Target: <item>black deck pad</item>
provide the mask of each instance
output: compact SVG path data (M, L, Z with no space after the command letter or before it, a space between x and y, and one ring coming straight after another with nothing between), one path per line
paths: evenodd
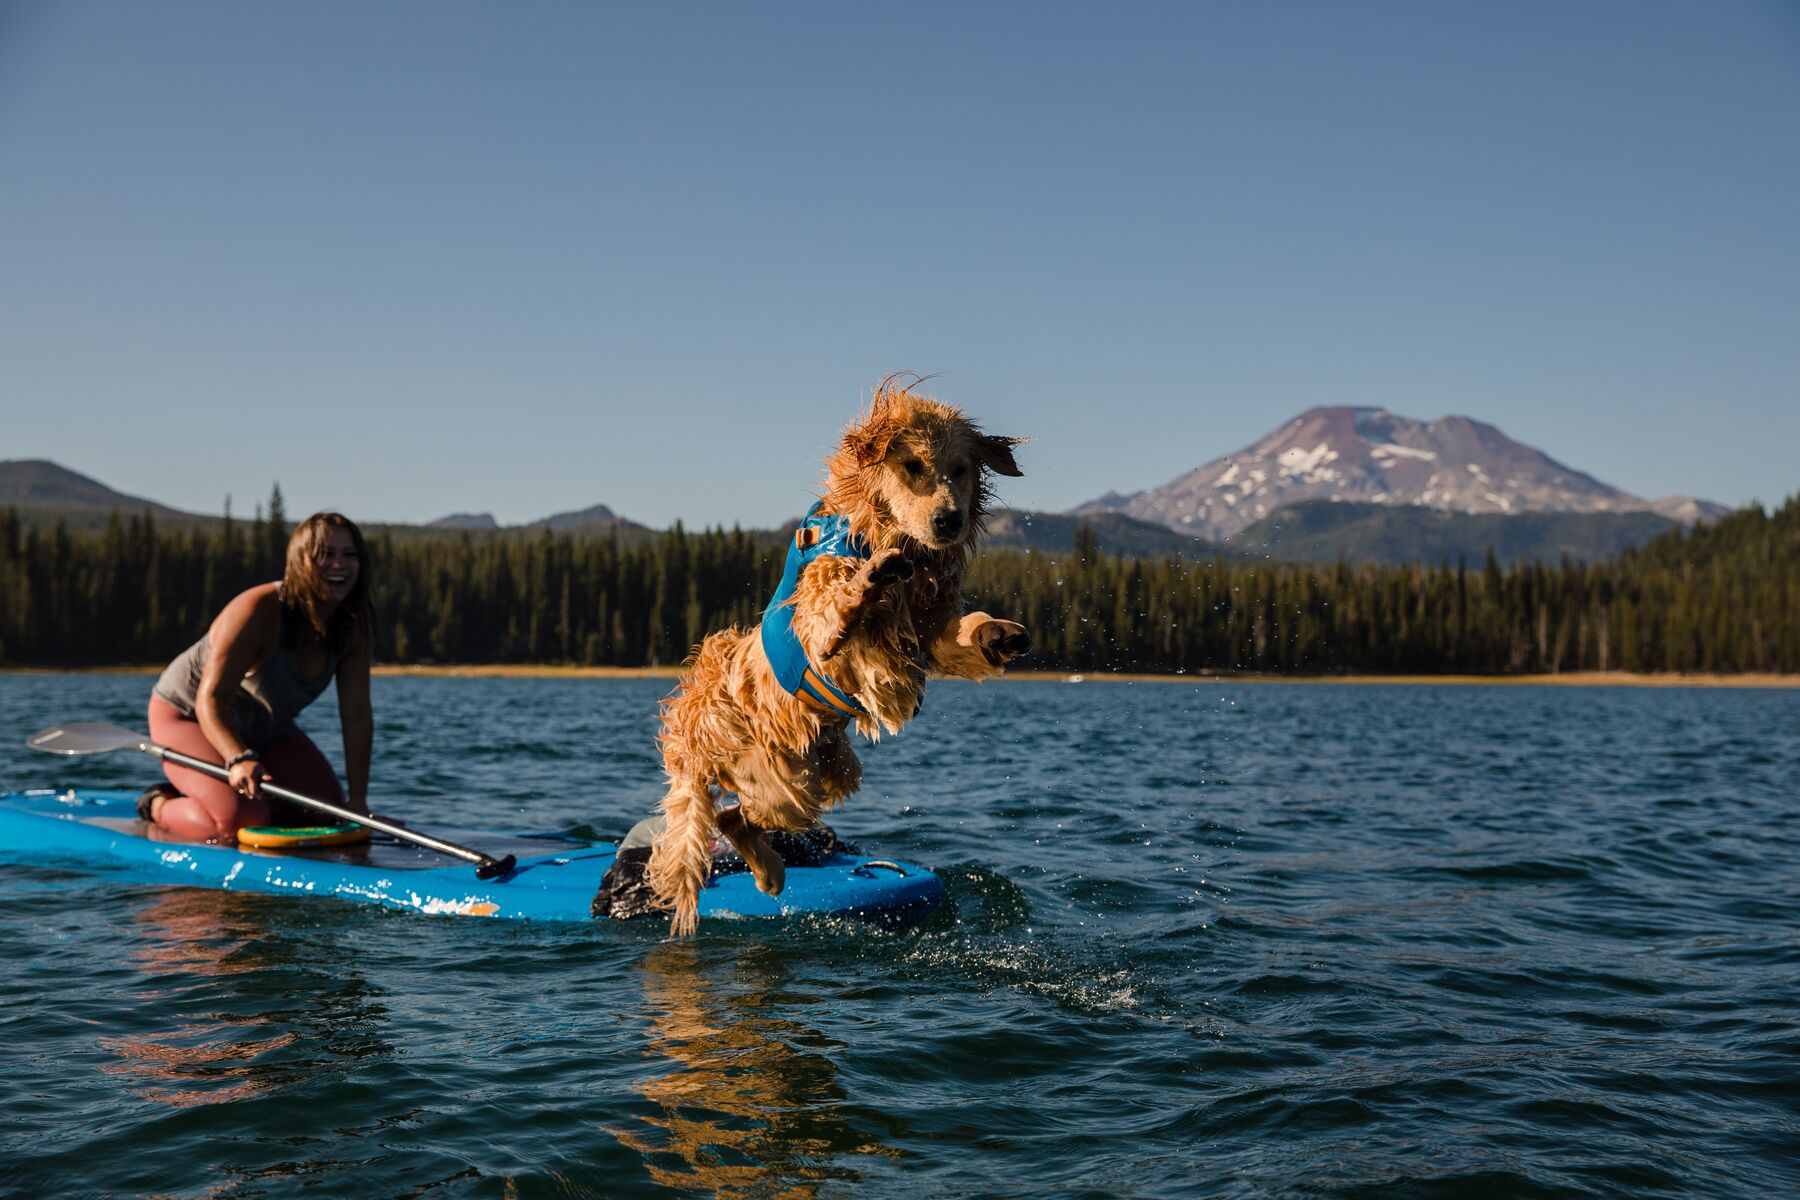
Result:
M667 912L670 907L651 888L644 875L652 851L650 847L640 846L621 850L603 878L590 912L597 918L628 919L652 913ZM836 855L860 855L860 848L839 838L831 827L822 824L798 834L775 831L768 832L769 843L788 867L815 867L823 865ZM747 863L736 852L728 849L713 856L710 874L715 877L748 871Z

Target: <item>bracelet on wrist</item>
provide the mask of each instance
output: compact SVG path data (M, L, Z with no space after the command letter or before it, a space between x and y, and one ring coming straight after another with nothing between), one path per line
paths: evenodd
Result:
M259 752L254 747L243 751L231 757L226 761L225 765L228 770L243 762L260 760Z

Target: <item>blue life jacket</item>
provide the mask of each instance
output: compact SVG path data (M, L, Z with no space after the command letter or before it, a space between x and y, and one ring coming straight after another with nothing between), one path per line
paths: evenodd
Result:
M873 551L864 540L852 534L847 515L820 513L821 503L815 503L796 531L786 557L782 579L761 621L761 645L783 689L823 711L846 718L864 713L864 707L809 660L793 628L794 595L802 569L817 558L828 555L858 559L868 559Z

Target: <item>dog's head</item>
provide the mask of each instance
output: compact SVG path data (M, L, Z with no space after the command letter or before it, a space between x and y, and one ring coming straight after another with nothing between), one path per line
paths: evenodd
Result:
M1011 451L1022 439L985 434L958 409L912 391L892 376L878 385L870 411L846 431L838 452L830 459L828 487L833 496L862 501L880 523L928 550L943 551L970 544L981 530L990 499L990 475L1022 476Z

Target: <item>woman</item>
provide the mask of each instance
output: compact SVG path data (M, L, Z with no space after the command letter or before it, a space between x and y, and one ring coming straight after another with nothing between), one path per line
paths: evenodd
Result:
M373 643L366 544L358 527L339 513L317 513L300 524L288 543L283 580L250 588L229 602L204 636L169 665L155 685L149 707L149 735L162 746L228 767L230 783L164 761L168 783L149 790L140 801L140 814L182 840L232 842L241 827L277 823L319 824L321 817L282 801L273 807L259 786L265 781L364 813L373 734L369 687ZM292 720L336 678L349 789L348 804L329 761Z

